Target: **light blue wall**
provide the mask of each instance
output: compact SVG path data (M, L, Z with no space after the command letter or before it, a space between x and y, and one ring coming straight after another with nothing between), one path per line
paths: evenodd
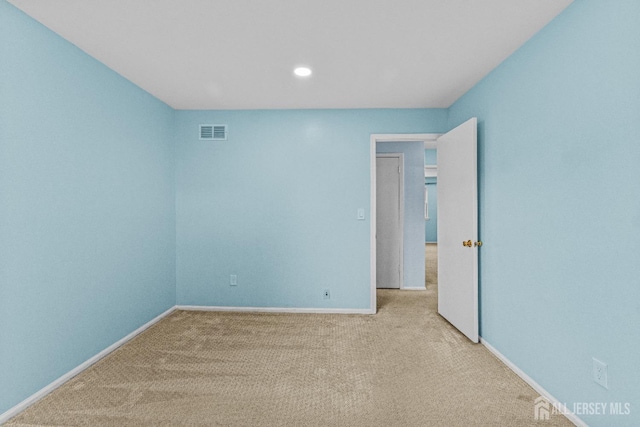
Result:
M437 178L435 177L424 178L426 188L428 189L429 215L429 220L425 221L425 242L437 242ZM424 161L425 165L437 165L437 149L428 149L424 151Z
M4 2L0 1L0 402L0 414L175 304L175 222L172 156L173 110Z
M425 288L425 250L422 235L424 224L424 142L379 142L377 146L377 153L404 153L404 217L403 252L404 287Z
M427 165L437 165L437 150L435 149L425 149L424 152L424 164Z
M450 108L449 128L473 116L479 117L480 237L485 243L481 252L481 335L555 397L572 406L574 402L629 402L632 406L631 416L580 416L592 426L640 426L640 258L638 250L640 228L640 2L633 0L615 1L579 0ZM608 364L609 391L592 382L592 356Z
M375 133L414 133L441 132L445 126L446 110L409 110L187 111L176 112L177 260L177 304L229 306L313 307L370 309L369 239L370 235L370 134ZM198 125L202 123L219 123L229 125L229 140L225 142L198 141ZM357 221L357 208L365 208L366 221ZM230 274L238 274L238 287L229 286ZM331 289L331 300L322 299L323 289Z

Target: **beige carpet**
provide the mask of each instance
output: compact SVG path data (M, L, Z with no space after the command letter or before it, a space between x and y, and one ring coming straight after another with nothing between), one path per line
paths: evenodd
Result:
M427 290L436 292L437 282L437 243L425 243L425 283Z
M251 314L177 311L173 314L8 422L10 426L44 425L129 426L149 425L256 426L535 426L532 403L538 395L482 346L472 344L436 314L436 286L428 285L427 291L378 290L378 315ZM546 426L572 425L567 419L553 414L551 420L542 422Z

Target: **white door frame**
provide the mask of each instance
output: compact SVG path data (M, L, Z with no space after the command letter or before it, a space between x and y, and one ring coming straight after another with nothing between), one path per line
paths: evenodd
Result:
M404 184L404 153L376 153L376 158L397 158L399 162L399 220L400 233L399 240L400 238L399 275L399 289L404 289L404 213L405 209ZM377 199L376 201L376 235L377 233ZM376 243L376 250L377 248L377 241ZM376 275L377 273L377 267L376 269Z
M377 310L376 291L376 269L377 265L376 252L376 229L377 225L376 210L377 206L376 195L376 147L378 142L423 142L426 148L436 148L436 140L441 134L429 133L431 134L372 134L370 138L370 279L370 293L371 297L370 302L370 313L375 314Z

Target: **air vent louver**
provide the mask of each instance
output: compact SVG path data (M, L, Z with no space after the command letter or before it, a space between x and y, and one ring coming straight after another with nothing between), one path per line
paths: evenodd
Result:
M227 125L211 124L201 124L200 127L200 140L227 140Z

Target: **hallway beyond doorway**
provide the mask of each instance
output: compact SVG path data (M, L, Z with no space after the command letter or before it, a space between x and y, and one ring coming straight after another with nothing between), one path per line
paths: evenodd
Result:
M425 287L429 290L434 290L437 286L437 278L438 266L437 259L438 255L437 248L437 243L425 243Z

